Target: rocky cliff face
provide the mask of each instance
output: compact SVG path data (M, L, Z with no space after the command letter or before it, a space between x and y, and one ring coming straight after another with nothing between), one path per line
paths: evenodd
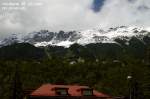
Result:
M66 32L62 31L56 32L51 32L47 30L42 30L38 32L34 32L27 34L29 35L23 36L21 37L17 35L13 35L0 41L0 46L10 45L11 44L17 42L24 42L32 44L36 46L36 47L52 45L50 46L59 46L70 47L71 44L77 43L81 45L86 45L92 43L117 43L116 40L117 39L119 39L125 41L127 45L128 43L128 42L132 37L136 37L138 39L142 41L144 37L148 36L149 38L150 34L150 28L135 27L131 27L121 26L120 27L112 28L107 29L109 30L95 29L88 30L82 31L72 31Z

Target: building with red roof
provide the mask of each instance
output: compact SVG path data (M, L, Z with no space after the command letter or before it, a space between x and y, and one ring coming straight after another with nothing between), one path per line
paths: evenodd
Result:
M49 84L45 84L43 85L29 94L27 99L82 99L80 98L85 99L113 99L110 96L103 93L97 91L87 86L71 85L55 85Z

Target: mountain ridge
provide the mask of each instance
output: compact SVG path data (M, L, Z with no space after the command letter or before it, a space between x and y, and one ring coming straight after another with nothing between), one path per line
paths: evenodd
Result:
M3 46L9 45L13 43L29 43L37 47L54 46L62 46L67 48L76 43L80 45L85 45L93 43L118 43L114 40L119 39L121 39L126 41L126 44L128 44L129 40L133 37L135 37L141 40L146 36L150 37L150 28L137 27L133 27L121 26L119 27L114 28L110 28L107 30L97 29L93 29L82 31L72 31L66 32L62 31L56 32L51 32L47 30L43 30L36 32L32 32L26 35L21 37L20 35L13 34L13 35L0 41L0 47Z

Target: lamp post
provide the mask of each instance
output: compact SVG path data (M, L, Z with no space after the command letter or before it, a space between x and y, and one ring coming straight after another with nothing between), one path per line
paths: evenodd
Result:
M131 85L132 81L132 76L130 75L128 76L127 77L128 82L129 80L128 84L129 90L129 99L132 99L132 83Z

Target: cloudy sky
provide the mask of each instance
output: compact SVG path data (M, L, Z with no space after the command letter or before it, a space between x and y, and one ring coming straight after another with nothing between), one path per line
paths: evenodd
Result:
M101 28L105 28L114 27L122 25L130 26L134 25L138 26L142 26L146 27L150 26L150 0L0 0L0 36L1 38L10 34L15 33L21 33L23 34L37 30L36 31L43 29L47 29L51 31L55 31L64 30L66 31L71 30L82 30L89 29L97 27Z

